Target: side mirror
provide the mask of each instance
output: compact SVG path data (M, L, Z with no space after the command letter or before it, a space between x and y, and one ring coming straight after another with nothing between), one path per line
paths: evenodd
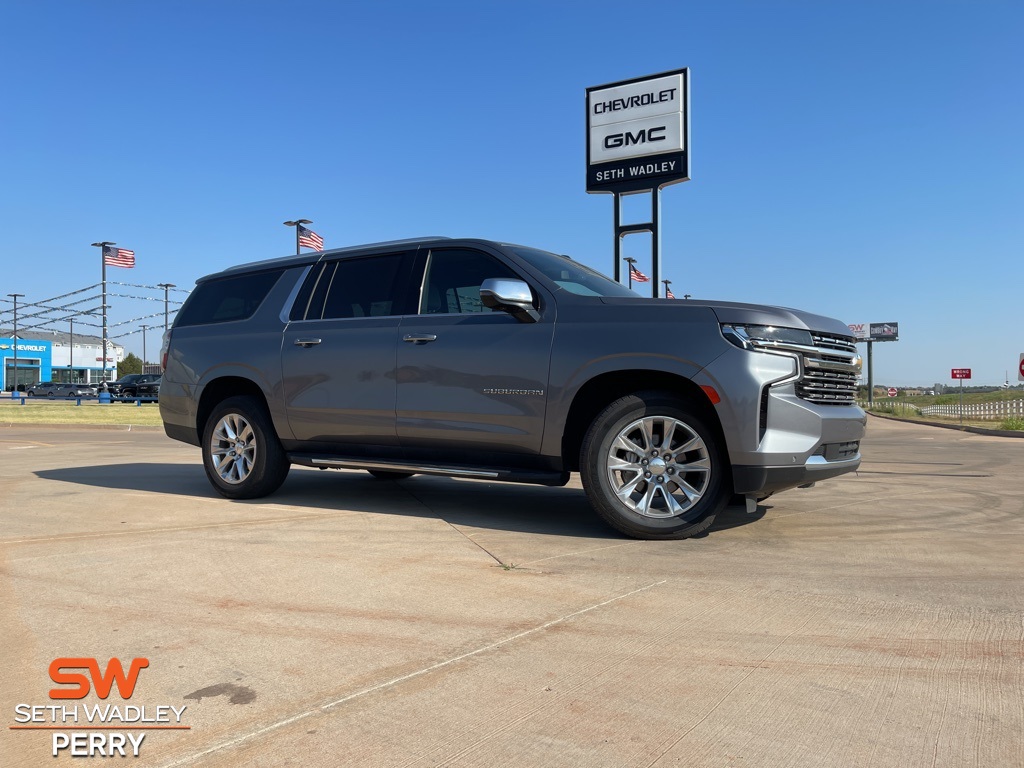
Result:
M521 322L537 322L540 318L539 312L534 308L532 291L527 283L521 280L504 278L491 278L485 280L480 287L480 295L483 305L496 310L507 312Z

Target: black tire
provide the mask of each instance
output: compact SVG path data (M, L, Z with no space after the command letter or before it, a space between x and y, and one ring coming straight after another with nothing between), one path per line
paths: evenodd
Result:
M263 403L251 396L236 396L224 400L214 408L203 430L202 451L204 468L211 483L222 496L231 499L250 499L270 495L282 485L290 469L290 465ZM232 443L232 434L239 439Z
M27 395L25 396L32 398L30 397L35 397L35 393L31 392L29 392L25 394Z
M379 480L398 480L405 479L414 475L415 473L410 472L370 469L372 470L367 470L370 475Z
M666 392L639 392L621 398L608 405L593 421L585 437L581 451L581 479L591 505L610 526L629 536L642 539L681 539L693 536L709 528L731 497L730 469L717 434L698 410ZM627 450L626 445L636 447L636 451Z

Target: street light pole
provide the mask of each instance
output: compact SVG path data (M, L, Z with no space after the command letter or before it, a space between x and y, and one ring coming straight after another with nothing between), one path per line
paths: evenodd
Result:
M101 274L102 296L102 352L101 375L101 388L105 390L105 386L107 379L107 353L108 345L107 330L106 275L106 263L104 253L105 247L117 244L111 241L92 242L91 246L100 248L102 269Z
M163 288L165 293L164 300L164 328L165 334L169 327L168 318L168 297L169 289L177 286L175 284L167 283L160 283L157 287Z
M12 399L17 399L18 373L18 349L17 326L17 303L19 297L24 297L24 294L16 293L11 293L7 296L12 297L14 306L13 313L13 362L14 366L13 371L13 377L14 379L12 391Z
M146 334L147 330L152 327L145 324L141 325L142 332L143 348L142 373L145 373L145 368L147 359L146 346Z
M299 255L300 251L299 238L299 225L303 225L313 223L312 220L301 219L291 220L282 223L286 226L294 226L296 234L296 255Z
M74 346L74 317L73 315L69 317L70 329L69 356L69 383L74 383L73 352Z
M636 261L636 259L632 257L623 257L623 261L627 262L629 264L628 273L628 286L631 290L632 285L632 281L633 265Z

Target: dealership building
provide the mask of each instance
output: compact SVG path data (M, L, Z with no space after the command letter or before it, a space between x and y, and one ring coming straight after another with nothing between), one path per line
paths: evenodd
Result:
M17 341L17 372L15 372L15 340L11 329L0 329L0 370L2 374L2 392L12 391L16 379L19 390L40 382L93 383L116 379L116 364L124 359L125 351L123 347L108 340L105 378L101 337L52 331L19 331Z

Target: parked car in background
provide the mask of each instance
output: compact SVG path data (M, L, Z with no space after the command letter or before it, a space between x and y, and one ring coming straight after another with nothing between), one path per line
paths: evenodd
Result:
M60 385L56 382L49 381L45 382L41 382L30 386L25 389L25 393L27 397L52 396L52 392Z
M98 393L96 385L49 382L43 382L30 386L26 391L26 396L31 397L65 398L78 397L96 397Z
M112 397L118 397L131 398L138 396L138 385L156 380L160 378L160 374L128 374L113 382L108 382L107 388Z
M141 382L136 385L136 397L141 398L151 398L156 399L159 395L161 377L159 375L154 379L149 381Z

